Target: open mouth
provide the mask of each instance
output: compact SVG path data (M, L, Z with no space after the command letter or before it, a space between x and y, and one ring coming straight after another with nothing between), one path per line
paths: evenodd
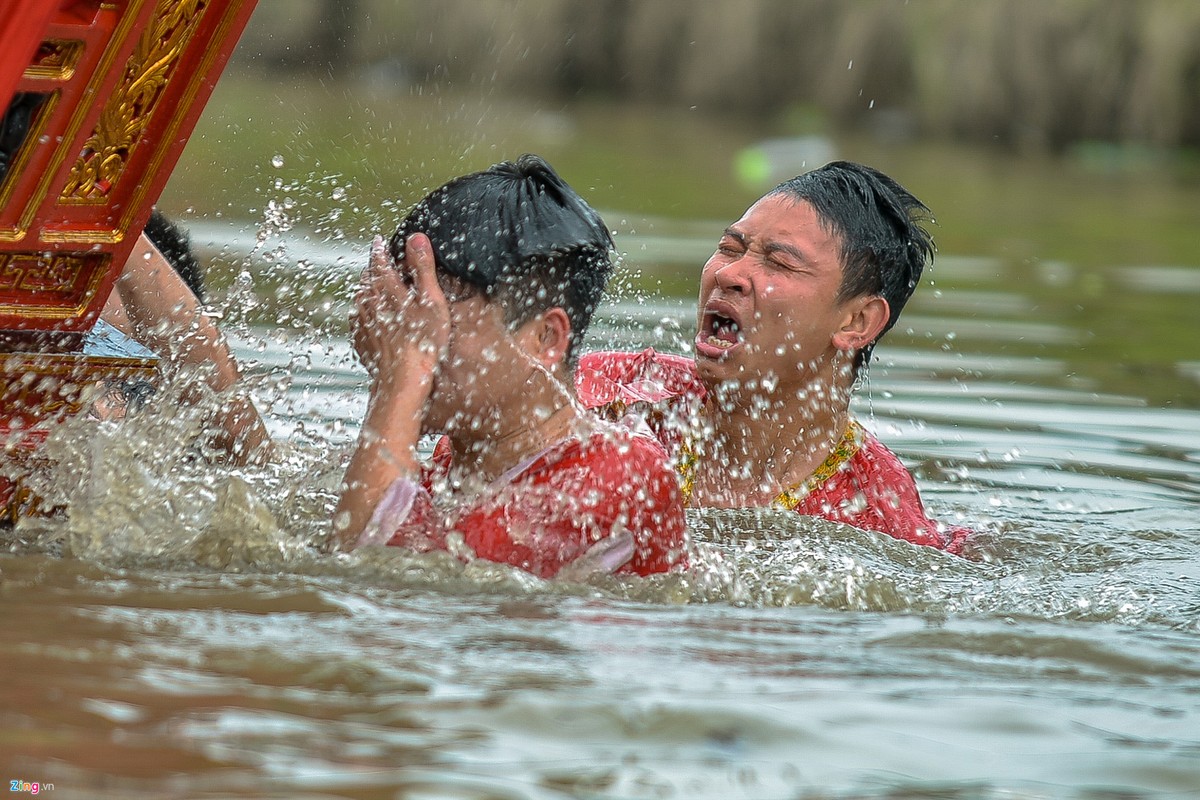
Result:
M736 318L713 311L707 311L704 316L700 339L705 344L724 350L734 347L742 341L740 324Z

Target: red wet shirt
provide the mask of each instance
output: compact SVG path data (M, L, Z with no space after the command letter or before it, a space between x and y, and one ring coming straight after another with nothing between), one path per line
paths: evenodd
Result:
M829 457L807 481L780 494L775 503L784 508L886 534L899 539L959 554L970 529L940 524L927 516L912 476L891 450L853 421ZM576 371L577 394L584 405L618 417L636 403L649 410L645 418L669 452L675 455L685 500L689 497L695 457L689 448L679 418L694 415L702 406L706 391L695 372L694 361L681 356L661 354L649 349L639 353L600 352L583 355Z
M443 511L432 500L444 486L451 459L447 439L440 441L431 466L423 470L420 483L401 480L392 486L372 522L394 532L386 543L422 551L451 548L447 536L456 533L478 558L512 565L548 579L589 552L595 560L597 544L606 541L619 544L602 557L617 574L650 575L686 565L686 520L677 481L661 445L652 438L615 427L594 433L589 438L562 440L500 478L481 494L469 500L450 492L453 507Z

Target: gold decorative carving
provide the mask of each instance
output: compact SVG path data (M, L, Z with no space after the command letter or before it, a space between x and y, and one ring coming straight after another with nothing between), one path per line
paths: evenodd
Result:
M206 47L201 55L198 67L190 72L176 104L177 110L166 126L162 136L162 141L174 141L178 138L185 115L177 109L191 109L195 104L198 93L207 81L206 76L211 75L214 62L221 54L221 47ZM126 207L118 228L112 231L113 242L120 242L136 211L141 208L150 185L150 181L138 181L135 186L130 202L126 203ZM224 15L216 26L216 32L210 39L214 42L223 42L229 39L229 32L246 0L231 0L224 8ZM168 152L167 148L160 147L152 152L145 174L151 175L158 174Z
M0 291L68 292L77 285L80 275L87 263L81 258L67 255L55 255L50 258L25 254L0 254Z
M72 77L80 57L84 50L84 42L78 40L56 39L48 39L41 44L31 64L24 72L24 78L65 81Z
M60 203L89 204L103 203L120 178L129 159L146 129L186 45L194 34L208 5L208 0L159 0L153 17L130 57L123 76L103 110L95 129L87 141L60 195Z
M15 523L19 518L24 517L28 518L37 516L44 517L51 516L62 509L58 508L47 508L45 500L18 481L14 486L10 500L0 510L0 522Z
M9 228L0 228L0 242L21 242L29 233L36 211L51 193L51 184L59 173L59 165L78 156L74 151L77 135L92 107L90 103L80 101L70 113L67 125L58 141L58 145L46 167L41 170L41 175L31 196L15 225ZM119 49L115 47L105 47L98 63L89 69L90 74L84 96L93 95L114 65ZM127 0L121 16L111 37L114 42L125 41L143 8L150 0ZM101 8L107 11L123 10L110 3L102 3Z
M0 315L35 318L72 319L84 313L97 292L102 278L106 275L111 256L107 254L85 255L59 254L43 255L23 253L0 254L0 291L9 295L4 300L13 300L12 292L38 292L41 296L58 294L67 302L75 301L69 306L45 301L35 304L30 303L0 302Z
M101 230L91 229L71 230L57 230L43 231L40 237L42 242L53 243L68 243L76 245L89 244L115 244L121 242L124 238L124 233L120 230Z

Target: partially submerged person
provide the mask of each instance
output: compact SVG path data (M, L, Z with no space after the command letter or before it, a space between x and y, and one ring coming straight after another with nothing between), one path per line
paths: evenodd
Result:
M185 401L196 402L208 391L219 395L217 406L205 423L206 449L213 459L239 465L264 461L270 455L271 441L260 414L247 394L240 390L241 370L224 336L203 308L203 278L187 234L156 208L128 259L100 318L152 351L166 361L164 371L170 379L194 382L194 389L183 394ZM108 394L97 402L93 411L105 418L121 417L153 390L140 384L111 386Z
M404 219L390 242L390 257L377 237L352 316L356 350L371 376L370 400L359 441L347 470L333 528L340 547L387 543L422 551L468 547L479 558L514 565L542 577L608 572L652 574L686 564L684 514L677 481L663 449L653 437L605 423L578 406L572 387L572 371L579 345L612 270L611 237L599 216L539 157L527 155L454 180L428 194ZM428 466L419 465L416 451L421 434L443 434Z
M878 340L894 325L935 249L923 222L929 210L894 180L872 168L849 162L834 162L782 183L755 203L725 231L702 272L694 359L655 353L594 353L583 357L576 375L579 395L586 404L614 417L632 411L647 417L676 460L686 504L696 507L775 507L844 523L959 554L969 530L941 524L927 517L913 479L898 458L851 416L849 405L856 382Z

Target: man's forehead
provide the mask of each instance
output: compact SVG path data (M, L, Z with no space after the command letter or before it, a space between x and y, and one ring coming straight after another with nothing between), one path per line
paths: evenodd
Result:
M726 228L726 234L760 247L803 244L807 249L827 245L838 248L838 238L808 201L775 194L760 199L743 214L741 218Z

